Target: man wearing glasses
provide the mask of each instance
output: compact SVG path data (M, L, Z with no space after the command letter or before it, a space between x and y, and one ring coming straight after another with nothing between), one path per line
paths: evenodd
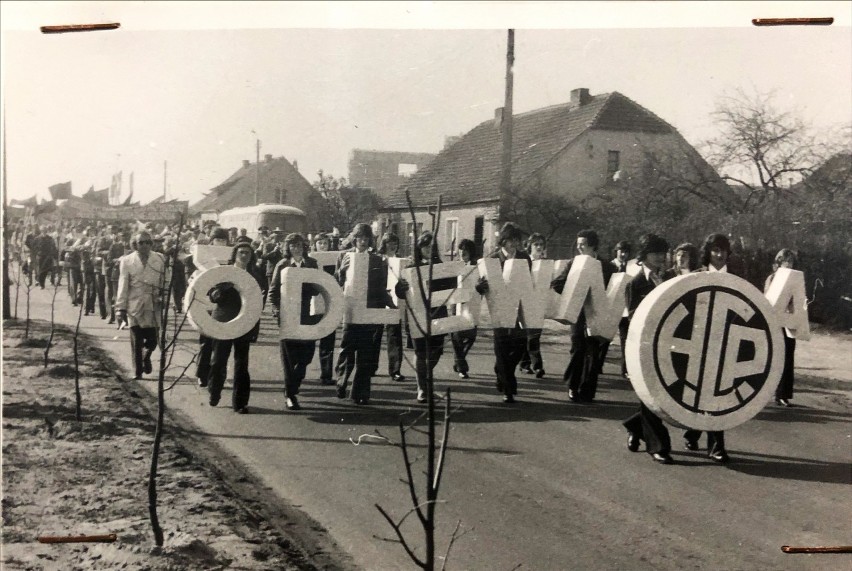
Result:
M165 260L162 255L152 250L153 241L150 234L141 231L135 239L136 251L121 258L119 268L119 279L116 303L116 316L120 327L129 325L131 348L136 380L141 379L143 373L148 374L152 372L151 355L157 345L158 329L161 325L162 301L162 292L168 285Z

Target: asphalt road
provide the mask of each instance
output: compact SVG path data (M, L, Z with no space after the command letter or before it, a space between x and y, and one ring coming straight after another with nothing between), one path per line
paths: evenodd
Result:
M782 553L781 546L852 545L850 502L852 443L848 386L844 380L799 386L793 409L770 406L756 418L726 434L731 464L715 465L700 453L683 451L679 430L672 428L675 466L656 465L646 453L629 453L620 421L634 412L638 401L628 382L617 376L620 351L612 346L595 405L568 403L560 375L567 362L567 335L547 333L542 344L547 377L539 380L520 374L518 404L504 405L494 387L491 336L480 336L471 354L472 379L460 381L453 372L450 344L436 370L437 388L451 387L454 407L448 456L438 509L438 550L442 555L458 520L462 535L453 545L447 569L629 569L633 570L734 569L852 569L852 555L792 555ZM383 374L374 379L371 406L361 407L335 398L335 388L318 384L318 360L314 360L300 394L304 410L290 413L284 407L282 374L271 316L264 317L261 341L251 349L252 390L249 415L236 415L230 408L229 384L217 409L207 405L207 394L189 376L167 393L167 405L190 419L197 431L243 461L269 489L319 522L360 568L374 570L414 568L399 545L378 539L393 534L374 506L378 503L399 519L411 508L399 449L372 437L354 445L360 435L380 433L398 442L397 423L424 410L416 402L411 364L403 368L410 381L396 384ZM96 336L130 370L128 334L91 315L83 318L83 329ZM179 372L197 346L197 334L187 330L169 374ZM49 289L32 291L32 316L49 319ZM77 315L62 287L57 300L57 321L74 324ZM403 527L414 545L423 545L413 514ZM422 457L424 437L415 436L416 454ZM157 384L148 378L138 383L154 393ZM800 360L807 361L807 343L799 343ZM420 457L415 467L422 472L425 461ZM386 373L384 351L379 373ZM24 314L23 296L17 312Z

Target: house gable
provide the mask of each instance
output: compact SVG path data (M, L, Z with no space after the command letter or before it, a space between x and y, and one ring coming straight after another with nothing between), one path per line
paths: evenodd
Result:
M617 92L587 97L582 104L575 102L556 105L513 116L512 183L516 185L524 184L554 162L582 134L590 130L643 133L668 134L676 133L675 129L654 114ZM390 211L407 208L405 192L409 192L415 206L434 204L441 194L446 205L492 202L500 200L502 137L499 125L494 119L480 124L438 155L435 159L384 200L384 210Z

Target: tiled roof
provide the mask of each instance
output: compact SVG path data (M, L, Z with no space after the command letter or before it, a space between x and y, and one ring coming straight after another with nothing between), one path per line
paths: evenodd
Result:
M305 210L314 198L315 191L307 180L283 157L264 160L260 162L260 180L258 196L258 203L278 203L280 188L286 191L285 203ZM256 176L258 163L251 163L247 166L243 166L222 183L215 187L199 201L190 207L191 214L207 211L221 212L233 208L255 205Z
M521 184L550 162L578 136L589 129L670 133L675 131L669 124L623 95L615 92L593 96L585 105L566 103L519 114L513 116L512 183ZM409 191L415 206L435 203L439 194L443 195L443 205L463 204L498 200L501 170L502 140L500 130L492 119L480 124L447 149L443 150L432 162L419 171L396 191L383 201L383 207L389 209L406 208L405 190Z

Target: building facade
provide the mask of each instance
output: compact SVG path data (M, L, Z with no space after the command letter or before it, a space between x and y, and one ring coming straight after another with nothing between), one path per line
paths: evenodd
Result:
M573 90L567 103L513 115L511 193L517 195L526 189L545 188L579 205L605 190L614 191L632 181L651 178L662 168L672 177L674 172L710 187L710 192L725 192L727 188L715 172L673 127L645 108L617 92L593 96L586 88ZM442 208L438 240L445 257L462 238L474 239L485 256L495 247L494 238L508 215L507 205L512 197L500 192L502 145L501 125L504 109L498 108L493 119L482 123L445 148L437 157L384 199L377 226L381 229L396 229L405 243L412 227L406 195L410 195L419 223L428 228L431 223L429 209L433 209L441 196ZM569 255L573 252L548 252L552 255ZM529 233L541 229L531 227L523 229Z

